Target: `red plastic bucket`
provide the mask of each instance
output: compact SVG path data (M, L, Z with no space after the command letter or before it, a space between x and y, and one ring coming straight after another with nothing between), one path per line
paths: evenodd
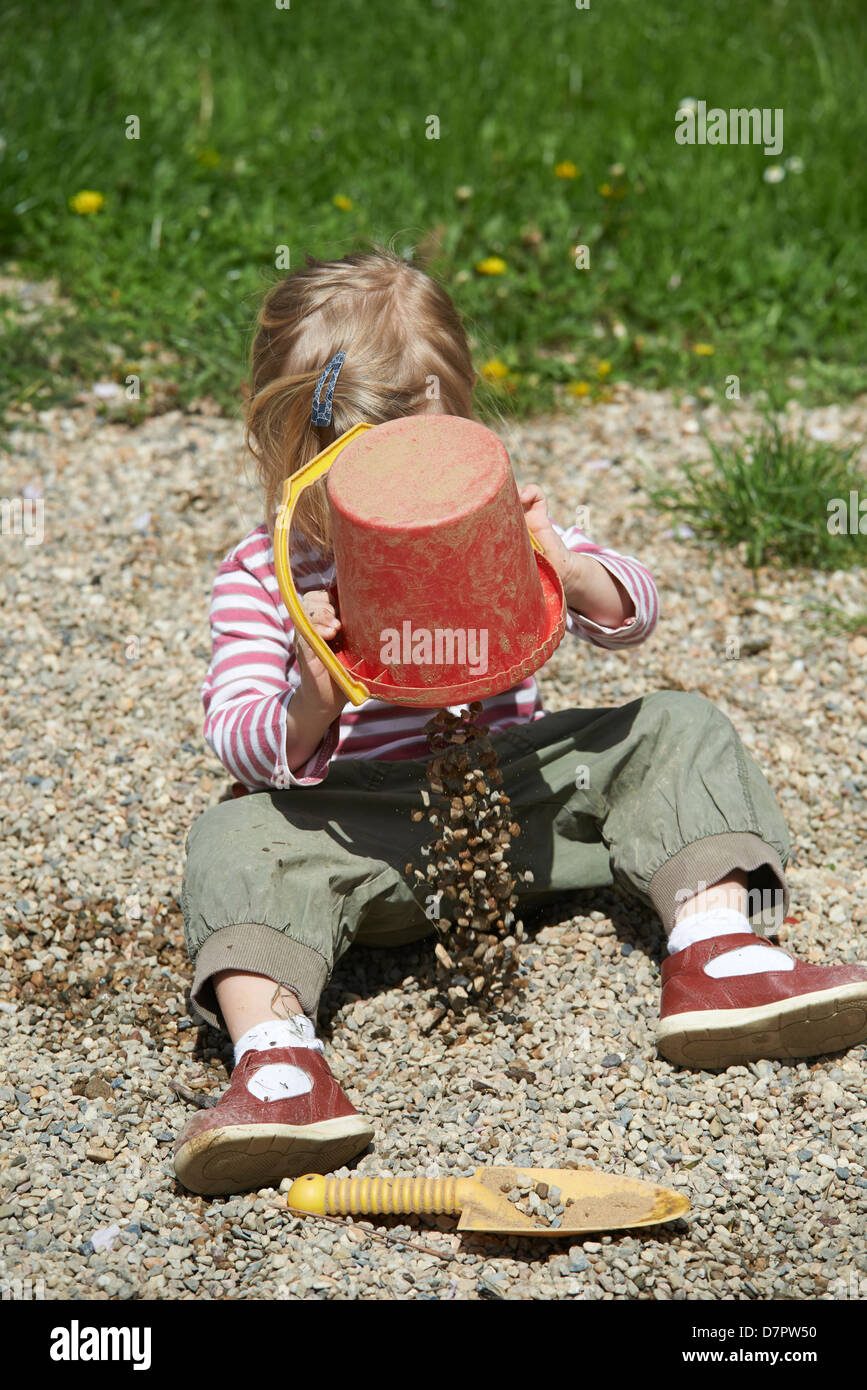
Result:
M395 703L433 708L490 696L508 689L541 666L555 650L565 632L565 598L557 573L531 540L505 445L486 427L460 417L424 414L350 432L304 470L313 482L326 468L341 634L331 650L317 639L338 665L331 673L357 704L369 696ZM291 610L286 580L290 508L284 503L275 533L275 563L285 545L284 564L277 563L278 583ZM296 620L300 605L292 587Z

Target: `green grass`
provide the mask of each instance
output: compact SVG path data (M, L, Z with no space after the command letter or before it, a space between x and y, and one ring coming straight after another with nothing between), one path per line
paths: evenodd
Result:
M734 447L721 447L705 436L712 457L711 465L683 465L683 481L673 485L651 487L650 496L655 505L676 515L679 522L688 524L699 538L733 547L743 543L747 565L754 570L769 563L788 568L843 569L864 563L864 535L851 529L850 492L864 497L867 480L853 465L856 448L844 450L786 431L774 416L767 415L758 429ZM834 498L844 501L846 513L842 530L838 523L830 530L835 511Z
M0 341L5 399L53 400L74 382L141 368L145 403L156 395L155 378L175 383L180 401L207 394L235 406L257 304L283 244L298 265L306 252L336 257L374 239L430 262L468 318L479 363L498 356L511 370L498 396L518 413L549 407L557 386L596 378L598 360L612 362L611 378L721 391L734 373L743 393L782 388L794 371L817 400L862 389L867 354L863 51L867 21L861 0L712 0L672 6L668 0L597 0L583 12L566 0L399 0L296 0L284 11L268 0L216 0L204 7L175 0L124 0L123 5L10 2L4 8L5 77L0 119L3 140L0 257L31 278L56 277L76 316L45 327L4 316ZM753 146L678 146L673 114L685 96L713 105L784 108L784 147L778 159ZM105 195L101 213L76 216L68 200L85 188ZM762 180L764 168L796 155L804 166L773 185ZM503 275L480 276L473 266L488 255L507 261ZM575 270L570 247L589 245L591 269ZM569 159L582 171L574 180L555 178L554 164ZM140 139L124 138L129 114L140 119ZM425 138L429 115L440 118L440 139ZM346 212L333 205L337 194L353 200Z
M867 636L867 608L851 613L844 612L839 605L819 602L813 602L810 606L811 610L820 616L814 622L812 619L809 625L819 630L852 638L859 636Z

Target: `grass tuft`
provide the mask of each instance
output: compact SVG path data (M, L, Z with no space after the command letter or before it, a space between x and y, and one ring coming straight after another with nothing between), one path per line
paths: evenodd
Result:
M731 547L744 545L746 563L753 571L768 563L789 568L842 569L865 563L866 535L851 527L851 493L859 499L867 493L867 480L852 463L856 448L839 449L799 433L786 432L775 416L766 416L756 431L741 438L738 445L721 447L704 435L711 453L711 464L683 465L683 480L674 485L654 486L648 491L653 503L690 526L699 538ZM867 532L867 511L861 514Z

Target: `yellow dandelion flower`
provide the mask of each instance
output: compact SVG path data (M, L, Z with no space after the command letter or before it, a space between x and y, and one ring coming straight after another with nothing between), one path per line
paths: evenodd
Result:
M203 167L208 169L217 167L220 163L221 157L217 151L209 147L196 152L196 162Z
M607 360L601 360L598 364L597 369L597 373L600 378L606 377L611 372L611 362Z
M714 354L715 350L712 345L705 343L696 343L693 348L694 354L701 356L709 356Z
M611 185L607 183L604 183L599 186L599 193L605 197L611 197L613 193L613 189Z
M70 199L69 206L76 214L87 215L98 212L103 208L105 200L103 195L97 191L83 190Z
M581 379L580 381L569 383L567 387L567 393L573 396L581 398L588 396L592 389L589 383Z
M485 275L499 275L504 273L507 268L507 263L502 258L495 256L490 256L475 264L475 270L479 273Z
M486 362L481 369L481 374L484 379L492 383L495 383L503 380L509 376L509 368L500 358L493 358Z
M347 195L337 194L332 200L334 206L340 210L347 211L353 207L353 202Z
M555 166L554 171L555 176L561 179L573 179L580 176L580 171L572 161L562 161Z

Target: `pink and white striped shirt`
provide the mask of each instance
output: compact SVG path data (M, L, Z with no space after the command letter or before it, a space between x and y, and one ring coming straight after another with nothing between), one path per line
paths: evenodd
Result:
M247 790L309 786L324 781L330 762L339 759L420 759L428 757L426 735L421 731L434 712L370 699L357 707L347 704L309 760L293 773L286 763L286 720L288 706L301 681L294 645L294 627L277 585L271 539L263 522L229 552L221 564L215 580L210 611L212 657L201 691L205 711L204 738L226 769ZM614 650L641 644L654 629L658 616L658 594L652 577L636 559L593 545L576 526L566 530L553 526L570 550L590 555L622 583L633 602L636 614L617 629L605 628L567 609L567 631L599 647ZM483 700L483 719L493 733L546 716L535 680L531 675L508 691ZM293 539L292 572L299 594L328 587L334 582L334 564L312 549L295 551Z

